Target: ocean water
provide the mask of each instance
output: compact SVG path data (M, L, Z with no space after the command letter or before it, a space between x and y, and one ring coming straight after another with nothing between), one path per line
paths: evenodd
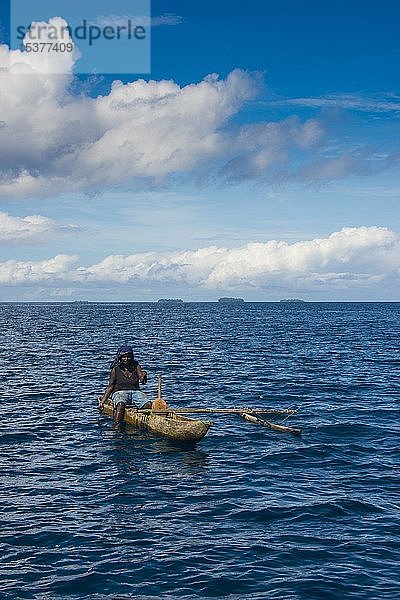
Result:
M121 600L133 598L237 598L297 600L338 599L400 599L399 373L400 304L297 304L247 303L239 305L193 303L176 306L136 304L0 304L1 337L0 518L0 600L86 598L96 600ZM303 437L275 433L231 415L212 415L213 427L197 446L184 447L139 431L116 429L110 419L97 413L96 398L106 387L109 365L119 344L132 342L137 360L149 371L148 394L155 398L158 372L164 375L164 397L171 406L298 408L298 413L284 422L303 429Z

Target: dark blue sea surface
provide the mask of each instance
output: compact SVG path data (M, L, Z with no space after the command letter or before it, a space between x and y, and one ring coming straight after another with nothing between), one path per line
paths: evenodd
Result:
M180 304L0 304L1 386L0 465L1 469L0 600L84 598L96 600L121 600L133 598L236 598L300 600L333 599L400 599L399 373L400 304L245 303L241 304L194 303ZM212 415L213 427L198 445L187 448L139 431L115 428L110 418L97 414L96 398L108 383L109 365L119 344L132 342L137 360L149 371L148 394L156 398L158 372L164 375L164 397L171 406L299 408L284 424L303 428L302 438L274 432L231 415Z

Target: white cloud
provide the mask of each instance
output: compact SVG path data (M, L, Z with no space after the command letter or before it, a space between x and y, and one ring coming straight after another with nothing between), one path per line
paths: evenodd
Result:
M23 52L0 46L0 196L7 199L55 195L79 191L94 192L121 185L142 186L166 185L176 176L195 176L202 180L208 179L235 182L252 179L270 182L295 181L329 181L351 175L370 175L391 166L400 159L396 151L377 157L373 149L357 153L349 148L348 141L338 145L334 157L325 143L328 133L320 119L301 120L297 117L290 117L281 121L249 123L241 126L232 123L248 101L256 97L262 87L260 74L251 74L239 69L234 70L223 80L213 73L200 82L181 86L171 80L153 81L138 80L125 84L115 80L109 93L95 98L73 94L70 85L78 52ZM320 107L341 101L342 106L373 107L373 103L348 97L319 99L297 99L286 101L296 105L312 102ZM48 24L59 31L59 38L66 42L66 21L55 16ZM395 99L375 104L375 110L395 110L399 102ZM160 15L158 24L174 24L179 18L175 15Z
M2 168L0 183L0 194L4 197L22 197L113 185L139 178L157 179L176 173L184 173L207 161L224 156L230 143L229 136L222 131L225 124L257 90L257 78L239 70L234 71L224 81L213 75L199 83L181 87L172 81L149 81L139 80L125 85L115 80L109 94L97 98L75 97L67 90L72 74L54 75L46 71L52 69L59 53L49 53L46 65L40 53L10 51L2 45L0 60L5 69L9 63L10 72L1 72L0 112L3 124L0 128L0 161Z
M321 141L324 132L316 119L304 123L294 118L278 123L264 123L233 128L229 123L247 101L255 97L261 86L260 75L234 70L223 81L214 73L198 83L181 87L172 81L149 81L139 80L126 84L115 80L109 94L95 98L72 95L69 87L77 54L57 52L43 53L12 51L2 45L0 53L1 79L0 112L2 121L0 129L0 196L7 198L20 198L81 190L93 190L139 180L156 183L172 175L220 173L230 181L262 176L271 168L287 161L291 151L305 151ZM48 23L61 31L68 24L57 16Z
M179 15L171 13L165 13L158 16L153 16L151 20L151 26L175 25L179 25L183 22L183 18Z
M316 119L309 119L303 123L296 117L290 117L278 123L263 123L255 125L247 125L239 129L237 136L231 140L230 145L234 158L228 159L221 169L221 174L229 181L238 181L257 178L265 178L273 173L273 169L285 165L289 160L292 152L305 151L317 146L324 136L324 129Z
M66 21L60 17L54 17L47 22L42 21L32 22L30 28L26 33L22 42L26 49L28 43L53 44L57 42L71 43L73 51L52 51L47 45L45 51L26 51L16 50L10 51L6 45L0 45L0 72L3 85L10 76L14 79L13 93L18 89L22 92L28 91L35 96L37 92L42 92L44 86L48 95L53 95L57 92L61 93L65 88L65 84L71 77L72 67L81 54L70 37ZM43 76L37 80L29 79L27 75ZM7 99L9 89L2 89L5 101ZM26 97L19 98L19 103L26 101ZM62 77L51 77L55 74L64 76ZM24 76L16 78L15 75Z
M61 226L55 221L49 218L39 215L29 215L25 217L14 217L4 212L0 212L0 243L34 241L43 241L58 234L78 231L80 227L73 225Z
M60 279L69 278L71 274L71 265L77 261L78 257L74 256L58 255L48 260L38 261L25 261L10 260L0 264L0 283L5 284L26 284L47 282L51 283L56 280Z
M379 113L400 112L400 97L393 94L381 98L375 97L368 97L358 94L334 94L323 97L304 97L288 99L273 102L272 104L284 104L296 106L302 106L308 108L339 108L364 112Z
M11 261L0 264L0 281L5 284L48 282L59 285L61 281L69 284L94 285L112 284L123 285L135 283L148 284L172 284L183 287L223 290L263 289L276 285L298 288L350 289L357 286L366 287L382 284L387 279L399 280L400 274L400 239L398 235L384 227L347 227L327 237L293 243L274 240L261 243L252 243L236 248L209 247L172 253L144 253L126 256L112 255L91 266L76 266L77 257L58 256L53 259L36 263Z
M130 21L133 27L138 26L148 27L150 26L154 27L163 26L173 26L181 24L183 20L181 16L171 13L166 13L157 16L139 15L120 15L98 16L96 20L92 24L102 28L110 26L114 28L122 27L126 27L128 22Z
M294 181L320 183L342 179L351 176L367 176L376 174L389 168L396 164L400 161L400 151L398 150L381 155L376 152L371 148L367 149L362 148L357 150L344 150L336 156L327 156L322 153L308 163L290 172L283 172L278 174L275 178L277 180Z

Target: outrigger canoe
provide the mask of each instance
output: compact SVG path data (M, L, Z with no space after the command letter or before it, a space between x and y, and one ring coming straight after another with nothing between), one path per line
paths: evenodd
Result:
M123 421L139 429L145 430L164 437L181 442L197 443L205 436L213 422L188 418L171 411L165 410L162 415L150 410L142 410L131 407L126 407ZM104 403L102 412L113 417L113 406L111 401L108 400Z
M176 441L196 443L203 439L212 424L212 421L203 421L182 416L181 412L190 413L214 413L237 414L244 418L247 422L263 425L269 429L282 433L291 433L301 437L301 429L275 424L261 418L258 414L272 414L281 415L285 414L287 418L298 411L287 409L252 409L247 407L228 409L230 408L196 408L176 409L168 408L166 402L161 398L162 376L158 375L158 397L152 404L152 409L140 409L126 406L124 414L124 421L139 429L143 429ZM98 399L100 412L113 416L114 412L112 401L108 399L100 409L100 398Z

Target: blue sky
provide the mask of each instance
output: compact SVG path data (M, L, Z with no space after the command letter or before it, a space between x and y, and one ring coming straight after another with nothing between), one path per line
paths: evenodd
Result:
M138 301L177 296L187 300L214 300L223 295L241 296L249 301L274 301L284 297L300 297L312 301L398 301L400 262L399 162L400 158L399 24L400 10L398 2L325 1L152 1L151 73L129 72L130 56L126 44L98 45L99 69L95 74L81 75L82 57L56 53L46 57L3 47L7 68L0 76L0 301L63 301L83 299L102 301ZM129 2L97 3L98 15L90 14L93 23L115 23L130 16ZM50 10L28 18L65 17L61 3L53 2ZM101 72L106 55L116 73ZM7 17L3 11L3 41L7 41ZM75 41L82 56L86 48Z

